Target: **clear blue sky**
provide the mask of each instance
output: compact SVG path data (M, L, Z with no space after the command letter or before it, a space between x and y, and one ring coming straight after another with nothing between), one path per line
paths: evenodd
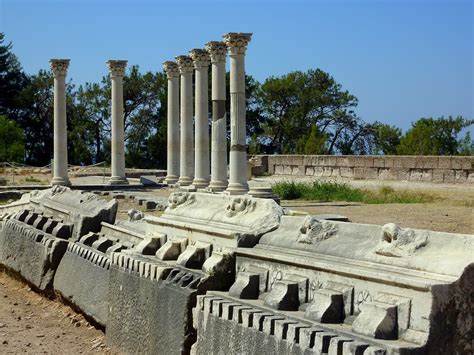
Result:
M407 129L412 121L424 116L459 115L474 119L474 95L473 0L452 0L292 1L148 1L142 0L114 1L0 0L0 29L14 45L14 50L26 71L31 74L48 67L49 58L71 58L70 76L77 85L89 81L98 81L107 71L105 63L106 59L128 59L130 64L138 64L142 70L161 70L161 63L194 48L202 47L208 40L219 40L224 32L253 32L254 36L247 53L247 73L262 81L270 75L281 75L293 70L320 68L330 73L345 88L358 97L360 102L357 112L365 121L379 120Z

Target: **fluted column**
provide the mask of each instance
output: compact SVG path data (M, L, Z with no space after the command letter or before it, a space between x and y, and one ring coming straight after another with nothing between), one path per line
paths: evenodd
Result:
M182 55L175 58L180 72L180 126L181 130L180 143L180 176L178 182L179 186L187 186L192 184L194 175L194 155L193 122L193 100L192 85L193 63L191 57Z
M66 105L66 82L65 82L70 60L68 59L50 59L50 65L54 78L54 148L53 177L51 183L53 185L62 185L66 186L70 185L70 181L68 177L67 134Z
M109 180L109 184L128 184L125 173L125 159L124 136L124 117L123 94L123 77L125 73L125 69L127 64L127 60L109 60L107 63L111 76L112 86L111 84L112 98L112 118L111 151L111 177Z
M247 172L246 133L246 113L245 90L245 66L244 61L246 48L251 38L252 33L228 33L224 35L224 41L229 51L230 57L230 93L231 103L230 107L231 115L231 131L229 184L226 193L233 195L238 195L248 193Z
M174 184L178 181L180 169L179 165L180 159L179 155L180 153L179 125L179 70L176 62L170 61L163 62L163 67L167 75L168 83L167 120L167 175L165 179L167 184Z
M228 182L227 173L227 151L226 100L226 71L225 67L227 52L227 48L224 42L211 41L206 44L206 48L211 57L212 77L212 91L211 95L212 103L212 126L211 149L211 180L209 186L209 190L214 191L224 191L227 187Z
M190 51L190 57L192 58L195 70L195 177L192 184L196 188L204 188L208 186L210 178L209 136L208 81L208 70L210 62L210 57L206 50L202 49L194 49Z

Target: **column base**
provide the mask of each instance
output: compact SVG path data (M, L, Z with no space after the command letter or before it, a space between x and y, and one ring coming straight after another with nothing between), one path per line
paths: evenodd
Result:
M225 194L232 195L242 195L246 194L249 190L248 184L246 182L245 184L241 183L230 183L228 187L224 192Z
M192 177L184 176L180 176L178 181L178 185L181 186L188 186L192 184L193 183L193 179Z
M218 181L211 181L208 187L207 188L208 191L213 192L221 192L225 191L227 187L227 183L226 182Z
M108 184L111 185L125 185L129 184L128 180L125 178L127 177L113 176L108 180Z
M192 186L193 184L196 189L201 189L206 188L209 184L209 180L201 178L195 178L193 181Z
M53 178L51 181L51 185L53 186L57 185L64 186L71 186L71 183L69 179L68 178L58 177L53 177Z
M171 185L173 185L177 183L179 178L178 176L174 175L169 175L167 176L166 176L165 180L164 180L166 184Z

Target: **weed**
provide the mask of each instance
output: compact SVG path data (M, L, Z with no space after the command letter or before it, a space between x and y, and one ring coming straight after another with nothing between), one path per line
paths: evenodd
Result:
M401 191L397 191L389 186L383 186L376 191L357 188L351 186L345 183L332 182L314 180L310 182L306 182L284 181L275 183L272 187L274 193L284 200L290 200L297 199L322 201L326 202L331 201L361 202L369 204L408 203L418 203L431 202L435 200L435 196L425 193L405 190Z
M28 182L38 183L42 183L42 180L40 180L32 176L29 176L25 178L25 181Z

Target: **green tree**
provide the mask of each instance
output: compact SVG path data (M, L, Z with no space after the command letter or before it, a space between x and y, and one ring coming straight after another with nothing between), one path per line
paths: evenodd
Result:
M372 124L373 136L373 145L372 154L379 154L392 155L397 153L397 148L400 142L402 135L401 129L391 125L385 124L377 121Z
M441 117L436 119L430 118L422 118L413 123L412 126L401 139L400 144L397 149L397 153L403 155L457 155L459 152L460 142L458 138L459 133L474 123L474 120L468 120L460 116L454 117L450 116L447 118Z
M26 163L33 165L47 165L52 157L53 145L53 78L50 71L40 70L38 74L31 76L28 84L22 91L19 96L19 100L20 104L23 109L22 115L18 118L19 125L24 129L25 137Z
M471 139L471 135L469 131L467 131L465 137L459 141L459 146L458 151L459 149L459 155L463 155L467 156L470 155L474 155L474 140Z
M327 137L321 133L316 125L312 125L309 132L301 137L298 141L295 153L299 154L314 155L327 154L327 146L326 148Z
M7 115L11 119L17 120L16 119L22 107L18 100L19 93L23 90L28 81L27 77L23 72L20 64L16 56L11 51L12 47L12 43L5 44L5 34L0 32L0 115Z
M9 120L4 116L0 116L0 161L5 162L23 162L25 150L23 130L19 126L18 124L13 121Z
M327 141L327 150L330 154L338 147L338 143L343 135L349 135L348 131L357 131L363 122L356 116L353 110L357 105L357 98L346 91L327 73L318 69L305 72L295 71L279 77L270 77L260 87L258 96L262 114L266 121L264 127L265 141L271 146L273 151L279 153L294 153L300 149L302 136L309 134L314 125Z

